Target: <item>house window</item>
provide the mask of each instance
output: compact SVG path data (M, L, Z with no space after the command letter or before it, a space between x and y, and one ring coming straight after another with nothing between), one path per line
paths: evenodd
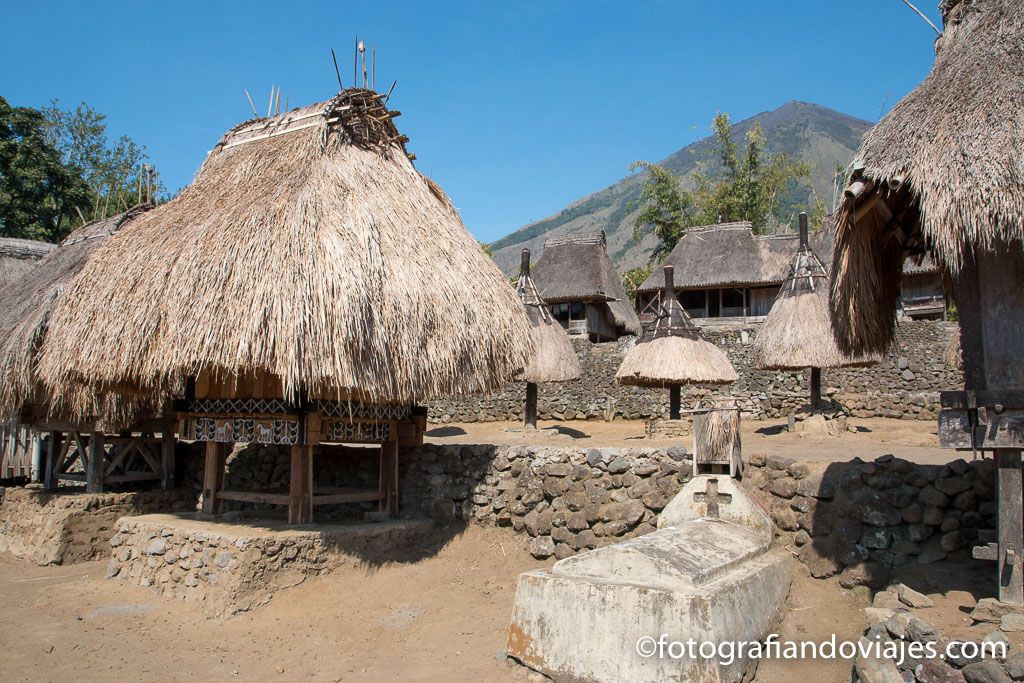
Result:
M703 290L685 290L678 295L682 307L688 311L695 310L699 310L703 311L706 307L706 292Z
M571 321L581 321L586 319L586 304L582 302L570 302L551 305L551 311L555 319L561 323L567 323Z

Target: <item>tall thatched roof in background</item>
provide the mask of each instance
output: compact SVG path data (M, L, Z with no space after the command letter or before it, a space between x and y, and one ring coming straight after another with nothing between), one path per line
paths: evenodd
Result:
M547 238L543 251L533 270L533 276L541 295L547 303L552 304L574 301L606 302L614 322L625 333L636 335L641 331L640 321L624 289L621 278L608 255L606 239L603 230Z
M81 386L64 387L58 403L52 404L40 385L36 372L37 350L50 329L51 313L69 285L108 237L149 208L141 207L122 214L88 224L74 231L0 296L0 415L7 415L17 411L26 403L46 404L52 415L97 416L111 423L128 420L142 407L139 400L98 399ZM62 329L59 334L78 335L80 331L73 329Z
M672 293L674 289L672 278L673 266L663 267L663 292L657 318L648 325L634 347L625 356L615 377L620 384L649 387L663 387L678 384L705 384L726 383L738 380L738 375L725 353L715 345L706 340Z
M546 303L541 296L530 274L530 252L524 248L519 278L516 289L522 301L530 321L534 349L523 371L522 379L526 382L537 383L564 381L575 379L582 375L579 359L565 330L553 317Z
M854 165L854 172L838 213L833 261L832 308L838 343L847 352L883 352L894 339L899 276L905 256L930 252L950 274L958 273L965 251L974 245L985 249L998 240L1020 240L1024 235L1024 116L1019 112L1024 95L1024 0L954 0L943 3L944 33L936 44L936 59L931 73L866 135Z
M798 235L794 233L774 235L754 235L751 222L745 221L692 228L688 230L666 259L664 265L672 265L675 269L675 288L680 289L693 289L748 286L772 286L781 284L788 277L791 258L799 243ZM830 255L832 235L830 230L821 230L810 234L811 245L818 253ZM637 289L641 292L656 292L663 288L663 273L656 269Z
M53 249L54 245L40 241L15 238L0 238L0 291L6 290L10 286L23 274L31 269L36 263Z
M444 394L493 390L517 376L530 354L529 324L518 296L465 228L446 194L413 167L382 96L364 89L348 89L327 101L270 118L247 122L229 131L211 152L193 182L173 200L135 219L100 248L55 307L50 324L80 331L75 335L48 336L41 351L40 372L49 385L57 387L70 378L104 386L155 385L169 378L196 376L201 370L220 374L269 373L280 378L289 397L300 390L376 402L412 402Z
M778 369L829 368L876 363L874 358L852 357L842 353L835 342L829 310L829 277L824 265L809 245L801 243L790 261L789 273L758 333L752 348L754 365L762 369Z

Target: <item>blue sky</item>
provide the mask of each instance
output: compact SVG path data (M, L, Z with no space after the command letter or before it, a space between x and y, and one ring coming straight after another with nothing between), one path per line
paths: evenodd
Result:
M448 190L470 230L482 241L492 241L624 176L631 160L661 158L708 133L712 115L725 110L738 120L795 99L814 102L873 121L925 77L933 60L934 32L899 0L863 0L856 5L825 0L703 2L695 0L456 2L197 2L8 2L0 28L0 93L15 105L40 106L55 98L67 107L83 100L108 116L111 133L129 135L145 145L171 190L186 185L221 133L252 114L242 90L247 87L264 112L272 84L279 84L293 106L328 98L338 88L328 48L336 48L346 86L350 84L354 34L377 46L377 89L399 81L390 104L404 113L397 121L418 157L417 166ZM918 6L939 24L933 0Z

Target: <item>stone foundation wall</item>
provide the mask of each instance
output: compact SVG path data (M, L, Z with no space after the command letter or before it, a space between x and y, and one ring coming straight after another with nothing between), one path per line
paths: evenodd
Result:
M938 411L938 391L955 389L962 385L962 372L946 367L943 360L950 339L958 330L956 323L929 321L904 321L900 326L895 346L879 366L822 371L823 391L843 403L854 417L883 417L913 419L935 419ZM563 383L540 385L538 398L539 420L648 419L667 415L668 391L619 386L613 379L625 353L635 341L630 336L615 343L593 344L580 338L573 341L583 369L581 379ZM751 346L761 325L752 324L746 328L721 331L705 330L705 334L726 352L740 376L739 381L721 388L688 387L683 390L684 405L706 396L734 396L753 419L784 417L807 402L809 372L763 371L752 368ZM523 420L524 385L513 383L494 395L437 401L429 404L429 420L434 423Z
M124 493L87 494L82 490L69 489L56 493L46 493L39 487L0 488L0 549L41 565L73 563L106 558L109 552L108 542L116 531L118 519L126 515L163 511L187 510L194 506L195 492L187 489L164 490Z

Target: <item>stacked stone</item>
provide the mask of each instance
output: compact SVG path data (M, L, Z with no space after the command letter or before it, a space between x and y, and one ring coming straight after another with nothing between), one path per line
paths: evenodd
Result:
M807 465L783 457L753 454L744 482L765 495L783 542L793 545L816 579L839 574L843 586L867 585L875 588L886 583L891 568L912 560L925 564L947 558L968 559L968 546L977 541L981 529L995 529L997 510L994 486L995 466L991 460L966 461L959 459L945 465L918 465L886 454L869 463L856 459L831 465L821 471L811 472Z
M854 418L878 417L935 420L939 409L938 391L962 386L962 372L945 366L944 357L950 335L956 332L955 322L909 321L902 323L894 350L877 367L832 369L824 372L824 394L839 401ZM664 391L618 386L613 377L634 338L626 337L616 343L594 344L582 339L574 340L582 370L581 379L542 386L538 398L539 420L655 419L667 416L667 397ZM684 400L691 403L702 397L735 397L748 419L773 419L786 417L807 403L809 372L755 370L752 366L751 345L760 326L754 324L744 329L704 330L709 339L724 349L740 376L740 381L712 390L700 387L684 388ZM507 421L522 421L522 384L511 384L493 395L441 400L430 403L429 419L433 423Z
M685 461L686 449L678 446L668 449L571 448L426 445L410 454L403 482L404 504L416 506L442 520L457 518L504 526L529 534L531 553L537 558L567 557L575 553L655 530L655 517L690 477L690 466Z
M1024 652L1011 652L1007 632L1024 631L1024 617L1019 610L990 598L980 600L972 615L976 625L991 628L995 625L999 627L983 636L974 644L1003 643L1006 647L1006 656L1001 658L983 658L980 652L968 657L956 642L942 636L926 618L927 609L933 606L931 598L901 583L875 594L872 605L864 610L868 626L862 639L885 647L889 642L932 643L935 651L943 657L917 659L907 656L897 660L858 657L854 666L854 681L916 681L920 683L948 682L995 683L1024 680ZM968 648L967 655L973 654L973 648ZM988 629L981 628L979 635ZM909 652L905 645L902 651Z

